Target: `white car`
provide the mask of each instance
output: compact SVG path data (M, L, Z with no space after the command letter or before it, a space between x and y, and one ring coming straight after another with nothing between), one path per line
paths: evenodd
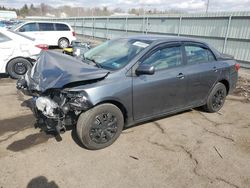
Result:
M26 36L23 36L22 34L11 31L0 29L0 73L7 73L13 78L17 79L24 75L31 68L33 64L37 59L42 49L48 49L48 45L42 43L36 40Z
M42 41L50 46L58 46L61 48L65 48L69 46L72 42L76 40L75 32L69 24L61 22L55 22L35 21L28 21L30 22L25 22L20 24L13 28L12 29L13 31L20 32L25 35Z

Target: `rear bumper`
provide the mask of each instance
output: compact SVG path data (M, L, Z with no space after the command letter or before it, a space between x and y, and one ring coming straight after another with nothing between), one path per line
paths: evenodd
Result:
M235 73L231 73L230 78L230 83L229 81L230 85L229 90L229 94L232 94L237 85L238 77L238 72L233 72Z

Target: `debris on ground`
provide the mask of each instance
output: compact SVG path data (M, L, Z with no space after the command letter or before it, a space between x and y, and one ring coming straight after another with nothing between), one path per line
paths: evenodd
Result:
M136 160L139 160L139 158L134 156L132 156L130 155L129 157Z
M233 93L234 97L235 96L243 97L244 98L244 102L250 102L250 77L249 79L241 77L239 77L238 82L236 88Z

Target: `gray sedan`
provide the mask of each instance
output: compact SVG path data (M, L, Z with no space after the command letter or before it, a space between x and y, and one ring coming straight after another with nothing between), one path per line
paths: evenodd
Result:
M76 125L78 136L84 146L89 149L100 149L111 145L118 137L123 129L138 123L197 107L201 107L208 112L218 112L222 107L226 97L236 86L239 65L232 57L222 54L204 42L188 38L143 35L116 39L105 42L85 53L83 61L51 51L44 51L35 66L27 73L25 77L17 82L17 88L22 90L26 94L34 96L35 113L41 124L46 125L49 130L55 130L59 133L64 132L69 125Z

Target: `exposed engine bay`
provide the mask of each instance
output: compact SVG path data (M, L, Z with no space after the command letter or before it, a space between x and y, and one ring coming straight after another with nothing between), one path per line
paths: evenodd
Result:
M58 133L64 133L66 130L66 126L68 125L72 125L76 124L78 117L79 114L84 111L88 110L92 105L84 95L83 93L79 92L57 91L53 91L49 93L49 95L37 97L33 97L35 108L35 114L40 124L44 124L46 125L48 130L50 131L54 131L54 130Z

